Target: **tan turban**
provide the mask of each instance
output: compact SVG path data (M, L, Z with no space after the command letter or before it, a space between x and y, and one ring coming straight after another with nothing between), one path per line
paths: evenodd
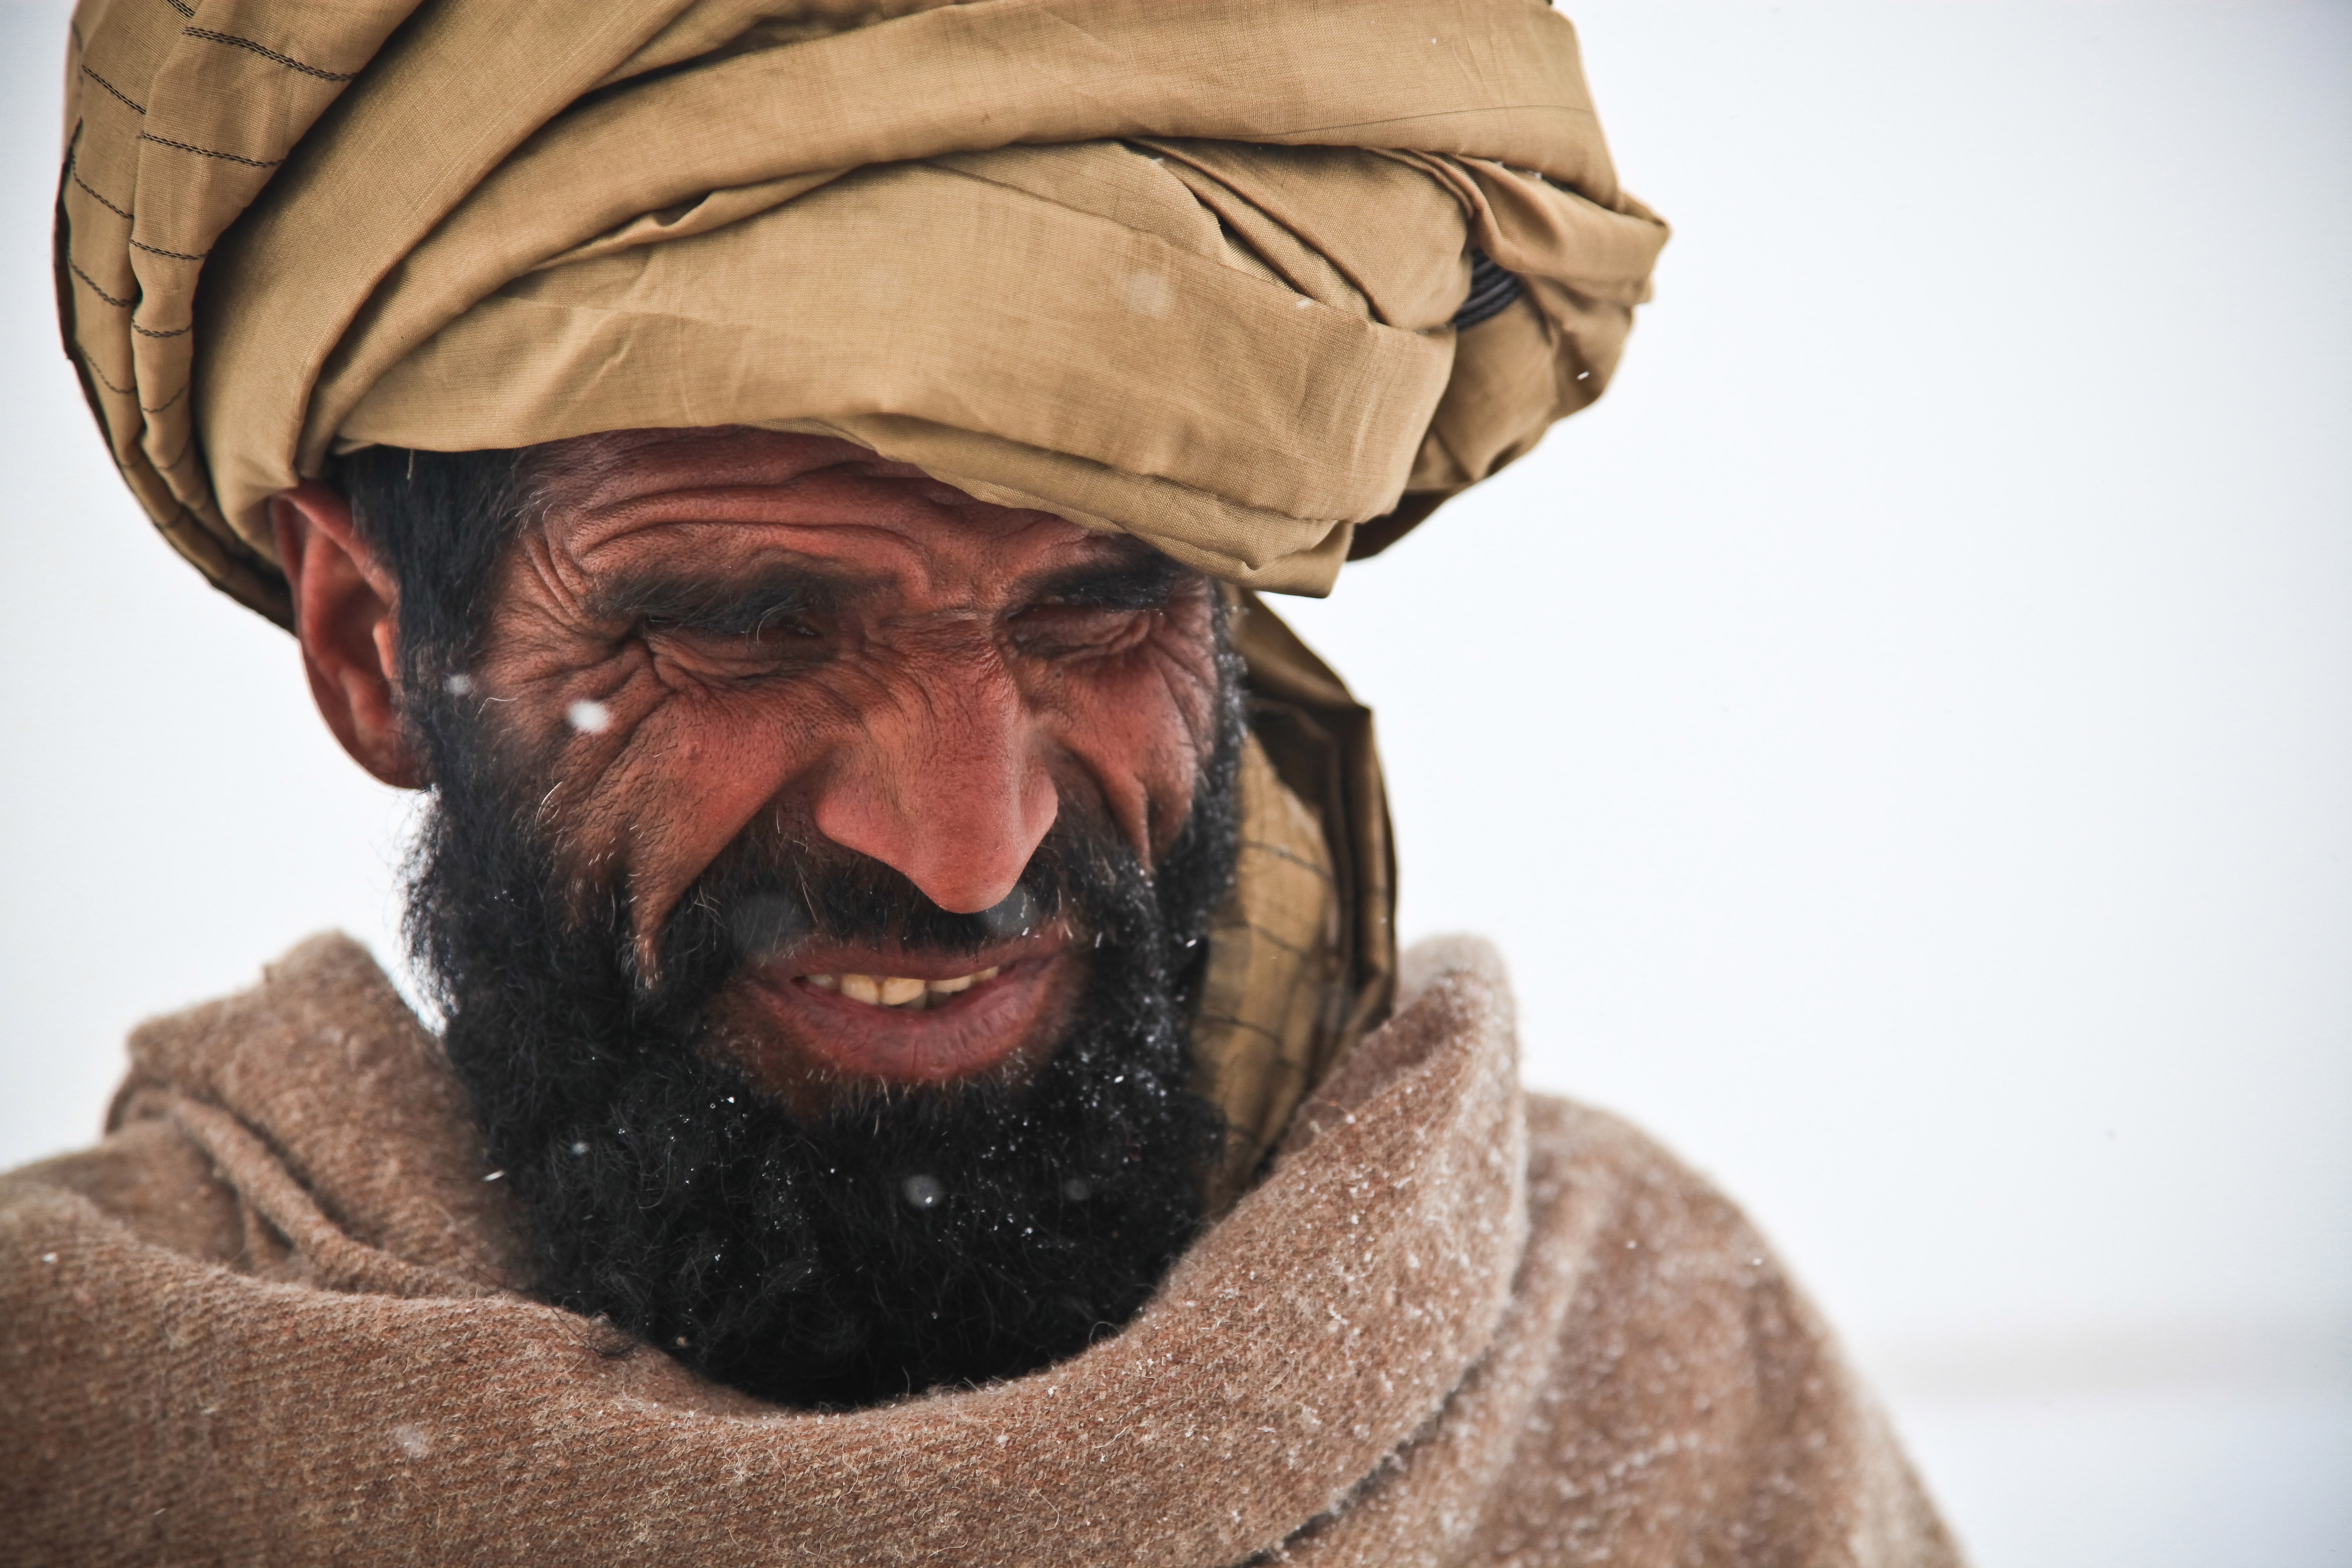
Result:
M342 450L372 442L443 450L518 446L605 429L742 425L841 435L989 499L1127 531L1239 584L1325 593L1353 541L1362 554L1531 447L1549 423L1596 397L1615 363L1665 230L1616 185L1566 20L1531 0L82 0L76 18L57 247L64 331L124 476L164 532L223 589L283 619L262 502ZM1468 326L1473 249L1521 280L1521 299Z

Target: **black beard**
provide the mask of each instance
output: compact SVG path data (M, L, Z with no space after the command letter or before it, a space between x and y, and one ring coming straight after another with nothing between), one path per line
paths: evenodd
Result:
M473 704L451 698L413 715L438 781L410 888L409 938L446 1015L446 1051L524 1215L544 1299L614 1324L720 1382L780 1404L845 1408L925 1389L1014 1376L1071 1355L1130 1319L1201 1226L1203 1177L1223 1135L1217 1111L1190 1090L1189 1018L1207 955L1207 919L1231 884L1237 841L1235 780L1243 721L1235 662L1225 655L1218 744L1180 837L1151 875L1105 824L1066 808L1011 900L982 916L950 915L880 862L751 829L698 879L663 931L657 982L639 975L618 879L591 889L560 876L531 817L541 789L497 774ZM795 1119L713 1049L709 1005L742 964L807 931L954 952L1003 937L1005 919L1060 919L1092 963L1072 1020L1054 1053L1028 1079L873 1092L820 1119Z

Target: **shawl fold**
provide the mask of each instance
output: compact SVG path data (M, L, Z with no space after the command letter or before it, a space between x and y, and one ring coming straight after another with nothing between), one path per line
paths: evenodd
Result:
M0 1181L0 1514L21 1563L221 1561L1139 1564L1705 1562L1799 1565L1957 1563L1958 1557L1891 1438L1801 1296L1733 1205L1625 1125L1518 1089L1509 997L1492 952L1477 943L1425 944L1408 960L1399 1011L1334 1068L1296 1116L1268 1174L1193 1246L1136 1321L1069 1361L1013 1381L841 1415L783 1411L702 1382L666 1356L519 1293L511 1228L438 1048L355 943L320 937L274 966L258 990L143 1027L106 1143Z
M56 241L64 337L116 461L159 528L222 588L285 620L263 502L353 446L515 447L605 429L746 425L840 435L990 500L1127 531L1240 585L1322 594L1351 547L1374 549L1517 456L1606 385L1666 231L1616 184L1568 22L1536 0L1358 0L1352 4L1129 0L619 0L586 9L555 0L80 1L76 16ZM1520 279L1520 300L1456 331L1476 253Z

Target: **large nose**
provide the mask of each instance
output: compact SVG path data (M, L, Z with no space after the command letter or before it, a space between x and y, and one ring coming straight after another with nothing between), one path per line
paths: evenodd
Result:
M1010 895L1057 813L1057 793L1042 758L1034 723L1012 679L996 659L968 659L906 671L892 699L866 712L860 735L837 754L814 803L814 825L830 840L893 866L941 908L969 914L992 908Z

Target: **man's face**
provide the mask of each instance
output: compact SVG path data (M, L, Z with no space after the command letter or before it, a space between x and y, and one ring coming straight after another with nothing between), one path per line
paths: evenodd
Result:
M935 1384L1014 1374L1073 1352L1138 1308L1200 1221L1201 1181L1221 1134L1213 1111L1190 1092L1189 1015L1209 914L1233 874L1239 700L1214 585L1133 542L990 505L838 441L730 430L593 437L526 454L522 531L497 563L466 659L410 658L404 742L436 790L412 889L411 936L446 1012L446 1045L535 1243L543 1295L614 1321L720 1379L780 1400L850 1405ZM338 636L308 563L292 566L315 685L342 650L389 647L383 630ZM373 528L399 527L399 485L361 498Z
M999 936L978 952L927 952L874 937L845 942L784 929L718 1000L728 1046L754 1082L805 1112L867 1086L943 1082L1030 1063L1065 1026L1086 964L1065 922L1035 922L1017 891L1023 869L1066 809L1108 826L1143 866L1155 864L1183 825L1217 736L1214 587L1131 540L1090 533L1053 516L983 505L910 468L819 437L729 432L638 432L569 442L541 456L544 514L503 571L472 686L550 792L540 804L562 869L591 884L616 871L646 977L659 978L660 934L686 890L750 830L854 852L897 870L941 910L991 916Z

